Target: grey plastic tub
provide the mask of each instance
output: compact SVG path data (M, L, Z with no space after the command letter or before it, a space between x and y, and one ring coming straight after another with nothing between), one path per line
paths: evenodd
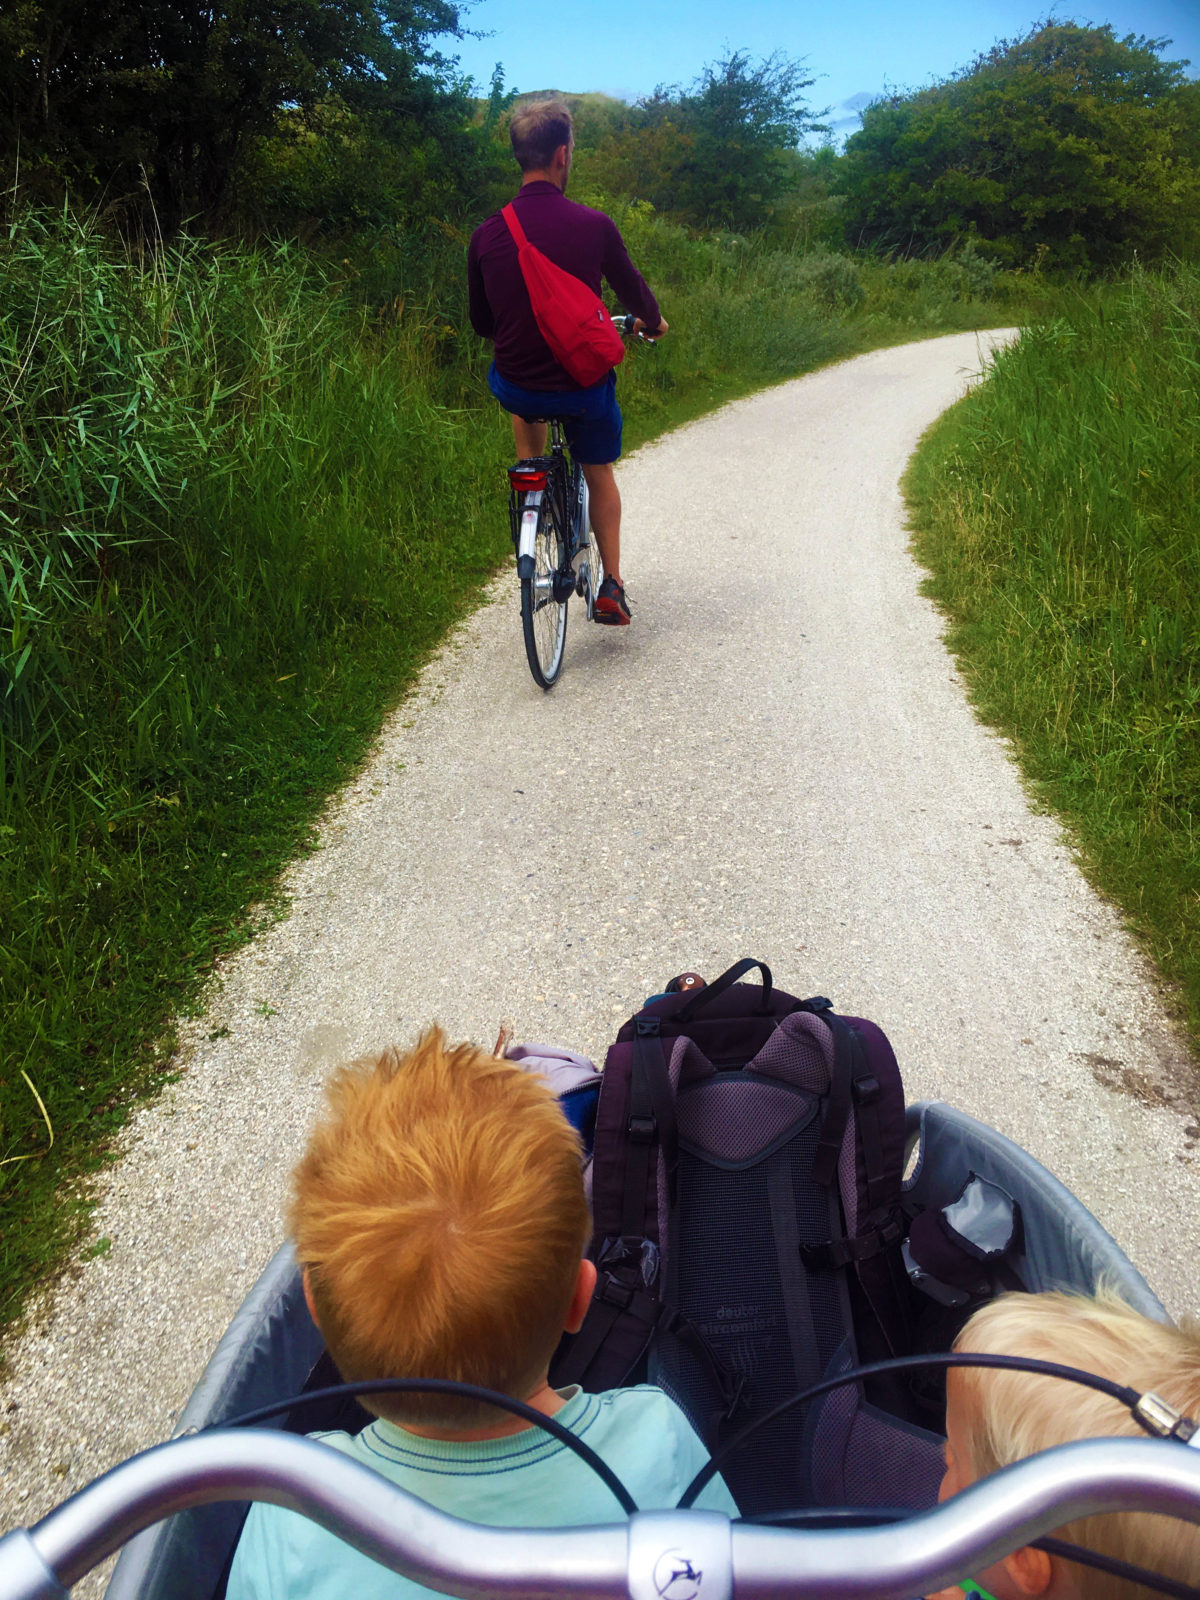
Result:
M940 1102L916 1103L908 1109L909 1148L917 1147L916 1165L905 1187L910 1200L938 1208L954 1199L972 1171L1001 1186L1020 1204L1024 1225L1023 1251L1012 1264L1026 1289L1036 1291L1066 1287L1088 1292L1103 1278L1143 1314L1166 1322L1170 1318L1147 1284L1092 1215L1056 1178L1013 1142L968 1115ZM304 1302L299 1272L289 1244L277 1252L227 1330L180 1419L176 1435L214 1425L251 1409L338 1380ZM107 1600L221 1600L227 1572L248 1506L212 1506L181 1514L140 1535L123 1552L107 1590ZM343 1426L352 1432L369 1419L352 1401L323 1412L311 1407L271 1424L300 1432Z

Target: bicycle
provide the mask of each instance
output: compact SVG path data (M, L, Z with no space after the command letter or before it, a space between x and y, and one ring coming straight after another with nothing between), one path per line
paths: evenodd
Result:
M519 461L508 469L510 488L510 529L516 551L524 641L531 675L542 690L551 689L561 673L564 655L568 602L573 594L585 601L587 621L593 620L595 600L604 576L599 550L589 519L587 485L579 464L569 457L560 417L525 419L549 423L548 454ZM636 318L627 314L615 314L612 321L624 338L633 334ZM656 342L639 334L646 344Z

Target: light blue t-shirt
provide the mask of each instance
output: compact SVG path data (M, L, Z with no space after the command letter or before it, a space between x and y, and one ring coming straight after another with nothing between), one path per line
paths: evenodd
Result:
M470 1442L426 1439L380 1418L355 1437L339 1432L312 1436L371 1468L435 1507L461 1518L493 1526L538 1527L595 1524L622 1520L624 1513L608 1487L568 1447L536 1427L493 1440ZM262 1504L253 1505L233 1561L227 1600L431 1600L434 1592L384 1568L298 1514ZM640 1386L591 1396L575 1389L561 1391L567 1401L554 1417L598 1453L624 1483L640 1509L671 1509L709 1454L679 1408L657 1387ZM699 1507L739 1515L732 1496L718 1475L696 1501Z

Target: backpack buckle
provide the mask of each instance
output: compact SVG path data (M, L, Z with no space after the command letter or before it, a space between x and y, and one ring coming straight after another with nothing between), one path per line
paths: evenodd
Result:
M879 1098L880 1086L877 1079L873 1076L864 1076L853 1081L853 1095L856 1102L862 1105L869 1105Z
M892 1212L883 1216L858 1235L833 1238L820 1245L800 1244L799 1253L804 1266L811 1271L834 1270L869 1260L902 1240L905 1233L904 1221L898 1213Z
M817 1245L803 1243L799 1244L799 1256L804 1267L811 1272L835 1270L846 1265L850 1259L845 1249L845 1240L837 1239Z
M627 1129L628 1136L631 1142L642 1145L653 1143L657 1133L657 1122L653 1116L645 1117L632 1114L628 1120Z
M622 1283L610 1274L605 1274L596 1288L595 1298L622 1311L626 1311L631 1307L636 1291L631 1285Z
M905 1237L906 1231L905 1224L901 1217L894 1213L878 1228L878 1236L881 1248L885 1249L895 1244Z

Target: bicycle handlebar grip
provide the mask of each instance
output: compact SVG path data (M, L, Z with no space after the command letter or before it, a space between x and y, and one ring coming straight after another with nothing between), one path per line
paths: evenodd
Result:
M0 1539L0 1591L6 1600L66 1600L67 1592L49 1565L42 1556L30 1534L23 1529L11 1532Z

